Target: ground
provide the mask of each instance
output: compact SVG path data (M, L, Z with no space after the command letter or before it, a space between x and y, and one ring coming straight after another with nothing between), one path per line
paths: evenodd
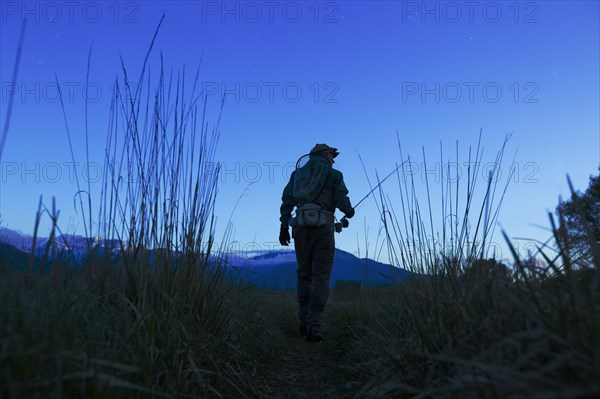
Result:
M266 384L265 390L275 399L341 398L354 396L353 385L348 379L348 374L344 369L342 361L344 355L343 350L331 337L337 327L330 322L326 316L335 313L336 303L330 303L325 311L323 331L325 335L324 341L320 343L307 343L298 331L298 323L295 317L295 303L292 294L273 295L266 303L280 308L283 303L285 311L278 315L275 323L279 337L277 347L272 350L271 361L264 364L265 369L260 371L264 376Z

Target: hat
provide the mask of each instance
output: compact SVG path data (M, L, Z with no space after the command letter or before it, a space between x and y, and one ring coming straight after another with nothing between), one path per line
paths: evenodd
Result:
M340 154L339 153L336 148L331 147L325 144L316 144L312 149L310 153L311 155L315 155L328 153L332 153L334 158L338 156Z

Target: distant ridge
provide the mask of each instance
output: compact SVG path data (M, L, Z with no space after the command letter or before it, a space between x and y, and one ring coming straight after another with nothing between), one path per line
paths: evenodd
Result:
M285 249L265 252L261 252L253 256L245 257L235 253L221 253L214 256L215 262L224 265L231 276L260 287L281 290L295 289L297 264L294 250ZM348 252L335 248L334 261L330 281L331 288L339 281L351 280L360 282L364 286L372 286L387 285L393 283L403 283L412 273L406 270L367 258L360 258ZM0 226L0 250L3 257L1 266L16 269L26 268L32 245L32 237ZM52 249L59 253L63 250L75 255L75 260L84 259L90 244L95 248L109 248L113 251L118 251L118 244L113 240L86 239L85 237L74 235L66 235L55 238ZM35 252L37 256L42 255L48 240L47 238L38 238Z
M87 251L90 245L94 247L112 248L114 250L118 250L119 246L117 240L102 240L95 238L88 238L78 235L64 234L54 238L52 245L51 252L56 252L67 251L72 253L77 256L84 255ZM8 244L20 250L28 253L32 251L33 237L18 231L9 229L4 227L0 227L0 243ZM35 251L36 255L42 254L48 243L48 238L44 237L38 237L36 241L36 246Z
M245 259L236 256L234 261L228 261L229 266L238 277L252 284L270 289L296 289L296 274L297 264L294 251L282 250L268 253ZM330 287L334 287L337 281L351 280L360 281L363 286L387 285L393 283L403 283L412 273L404 269L399 268L367 258L359 258L348 252L336 248L334 256L334 262L330 279Z

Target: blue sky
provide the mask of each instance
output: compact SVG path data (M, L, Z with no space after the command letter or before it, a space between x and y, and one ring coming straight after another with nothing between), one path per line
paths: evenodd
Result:
M149 43L163 12L166 16L149 62L155 71L162 51L167 69L181 70L184 63L190 80L201 58L200 79L209 101L208 120L216 121L220 96L227 94L216 157L226 173L221 178L217 208L217 232L222 232L239 196L252 182L232 216L237 248L269 249L277 242L280 198L291 163L317 143L326 143L341 150L335 165L343 172L354 203L370 190L356 152L362 156L371 179L389 173L400 159L396 135L398 131L404 154L416 160L415 180L419 194L425 191L421 147L426 149L430 183L443 179L439 159L440 141L444 149L443 162L455 159L455 142L459 142L459 164L467 161L469 145L476 147L480 129L483 133L484 162L493 162L506 133L513 133L502 172L506 177L515 151L516 169L498 221L510 236L545 240L549 233L536 225L548 226L547 211L554 210L559 196L568 196L567 173L577 188L586 189L590 174L597 174L600 161L599 5L598 1L476 2L347 1L319 2L122 1L118 2L25 2L1 1L1 118L4 125L14 59L22 19L28 19L10 129L1 161L0 216L2 226L31 233L39 195L49 204L54 195L61 212L60 223L65 231L83 233L81 218L73 209L74 183L68 142L60 106L56 100L55 73L67 98L66 107L80 174L85 160L84 111L87 55L93 45L90 81L97 94L89 105L91 159L101 163L106 136L111 84L121 72L120 56L135 77L139 74ZM371 198L359 207L349 229L336 237L338 248L364 255L365 243L374 248L381 219ZM399 198L397 185L392 179L384 185L392 199ZM493 238L502 245L500 233Z

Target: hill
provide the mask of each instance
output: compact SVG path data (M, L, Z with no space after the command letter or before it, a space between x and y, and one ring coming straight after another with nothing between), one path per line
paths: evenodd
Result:
M296 289L296 274L297 264L294 251L284 250L282 251L273 251L246 259L235 256L227 258L229 267L237 276L254 285L261 287L280 290ZM337 281L353 280L360 281L363 286L370 286L387 285L393 282L403 283L412 273L404 269L399 268L367 258L360 258L346 251L335 249L334 260L330 281L330 287L334 286Z
M295 289L297 264L294 250L274 250L247 257L232 253L221 254L217 259L223 259L230 275L262 288L281 290ZM359 281L364 286L373 286L388 285L393 282L402 283L412 272L367 258L360 258L346 251L336 249L330 283L331 288L339 281ZM89 247L103 251L106 247L116 252L119 246L114 240L101 240L97 239L89 240L82 236L66 235L61 235L52 242L52 250L50 254L68 253L74 256L74 264L84 259ZM10 262L3 262L5 266L14 269L20 269L27 264L27 255L31 250L33 238L29 236L0 226L0 241L3 250L10 258ZM36 243L36 256L42 256L49 239L40 237ZM150 261L153 257L154 250L150 250Z

